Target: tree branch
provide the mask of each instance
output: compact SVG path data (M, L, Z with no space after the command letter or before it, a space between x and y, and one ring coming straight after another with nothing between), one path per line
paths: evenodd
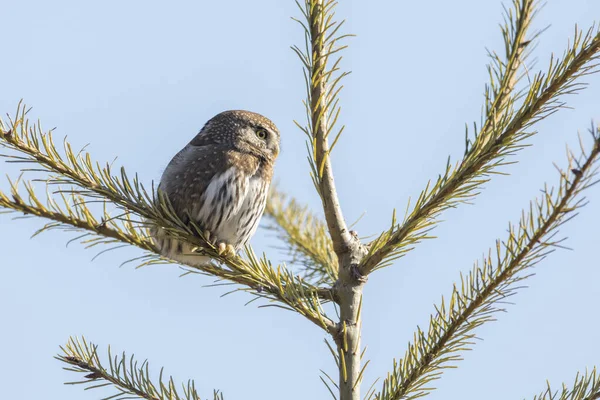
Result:
M443 211L469 201L477 194L476 190L489 180L488 176L496 172L498 167L508 164L504 159L524 147L522 141L536 132L524 132L537 122L563 107L564 103L557 101L560 96L577 92L584 86L575 82L578 78L597 71L597 65L592 62L597 60L600 49L600 33L594 33L590 29L585 35L578 31L572 47L567 50L562 61L551 61L547 74L539 73L532 79L527 92L524 96L520 94L495 103L503 107L500 111L491 106L487 119L496 119L485 124L486 130L479 131L472 146L468 140L465 157L453 168L448 161L446 171L431 188L429 184L421 194L411 213L406 216L404 222L397 227L394 220L392 228L381 235L371 244L369 253L360 266L360 272L364 275L384 266L408 251L421 240L432 237L427 234L437 223L436 217ZM517 113L509 111L516 98L524 97ZM519 52L518 48L528 46L528 41L511 45L516 55ZM507 85L515 79L506 78ZM504 88L497 93L506 93ZM495 117L502 114L500 120Z
M337 346L340 400L359 400L362 376L361 359L361 318L362 292L365 281L356 275L356 267L364 256L365 252L358 239L348 231L337 196L330 159L331 152L343 131L343 126L337 133L330 146L328 140L340 113L337 96L342 87L338 85L347 73L340 73L334 77L339 69L340 56L328 70L329 55L336 54L346 46L335 48L336 42L348 35L335 37L343 22L334 21L333 9L337 3L333 0L305 0L304 8L300 7L307 24L297 20L305 30L306 44L306 53L296 47L292 47L305 66L305 77L307 85L307 99L305 103L307 115L307 128L300 127L309 139L309 161L312 171L313 182L322 200L326 221L338 262L338 278L334 286L339 305L340 319L337 332L332 334Z
M352 241L338 200L330 158L331 149L327 140L339 113L335 99L339 91L334 91L335 86L346 74L342 74L330 84L330 80L341 58L335 64L331 70L327 70L327 62L330 55L339 50L334 48L335 42L341 38L332 38L342 24L331 21L333 15L331 11L336 3L330 0L307 0L305 12L308 22L308 32L311 51L309 57L308 72L310 76L309 97L310 133L312 140L314 162L313 169L313 178L322 202L326 221L336 254L340 259L343 252L349 251ZM341 129L333 143L335 144L341 133Z
M585 374L577 373L573 386L570 388L563 383L560 391L552 389L549 382L547 382L547 388L537 396L534 396L534 400L596 400L600 399L600 377L595 366L589 374L586 370Z
M556 196L553 189L544 188L542 198L531 204L528 215L524 211L516 232L513 225L509 226L509 236L506 242L497 241L495 260L491 254L482 260L483 266L476 265L470 274L455 286L448 304L442 299L441 307L436 307L436 314L431 316L427 335L419 327L415 335L415 342L410 344L404 358L398 362L394 361L393 369L384 382L381 392L374 397L378 400L396 400L421 397L433 389L427 383L439 378L443 371L461 358L459 353L470 348L476 335L471 331L485 323L494 320L494 314L504 310L497 305L521 288L514 285L532 275L519 275L535 265L561 244L562 240L555 240L558 228L575 216L578 209L585 205L585 197L575 201L583 191L597 182L598 168L596 164L600 158L600 130L592 130L594 144L590 154L582 154L578 160L568 151L569 165L567 171L560 171L560 183Z
M286 195L272 188L265 210L265 216L276 224L266 227L277 232L279 238L287 244L285 249L292 258L290 262L301 266L305 273L303 278L314 284L326 284L333 285L338 276L338 259L333 249L333 245L326 225L305 206L299 205L295 199L288 199Z
M62 353L55 358L69 365L65 370L86 374L82 381L65 383L71 385L80 384L87 385L87 389L93 389L112 385L117 390L116 394L108 398L118 400L137 398L152 400L170 400L175 399L202 400L196 389L194 381L190 380L182 386L183 394L178 393L172 376L166 382L162 380L163 372L161 368L158 386L150 380L149 365L146 360L140 364L133 357L127 358L124 352L121 357L113 356L109 346L108 353L109 366L107 369L101 362L97 350L97 345L87 342L84 338L78 339L70 338L67 344L63 347L61 346ZM223 400L223 395L217 391L213 391L213 400Z

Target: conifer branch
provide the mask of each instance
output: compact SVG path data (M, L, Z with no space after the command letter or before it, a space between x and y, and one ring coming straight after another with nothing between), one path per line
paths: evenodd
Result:
M524 211L518 226L509 225L509 236L505 242L498 240L494 250L490 249L489 255L482 260L482 266L476 263L472 271L465 277L461 275L460 283L455 285L449 302L442 301L435 314L430 317L429 330L425 332L418 328L404 358L394 362L392 371L384 381L382 391L374 398L378 400L389 400L412 399L426 395L432 388L427 384L440 377L444 368L452 368L461 358L460 353L471 348L475 337L474 329L487 322L493 321L498 312L504 311L500 304L522 287L515 285L531 276L528 270L534 266L561 245L563 239L556 239L559 227L577 215L576 211L586 204L584 197L580 196L583 191L598 182L597 177L599 169L597 165L600 158L600 130L592 127L593 148L587 155L583 150L580 158L575 158L572 152L568 151L568 169L560 171L560 182L558 189L544 187L542 197L531 203L528 212Z
M337 59L329 69L328 65L329 57L342 51L346 46L336 47L337 42L348 35L336 36L343 22L333 21L336 0L305 0L304 7L299 6L306 22L298 21L305 30L306 48L304 52L297 47L293 47L300 59L304 64L307 87L307 99L305 103L307 118L307 127L299 126L308 137L309 161L313 182L321 198L331 241L338 260L338 278L334 285L340 319L337 332L332 334L337 346L339 361L339 400L360 400L360 386L364 370L361 366L361 317L362 293L365 282L356 272L356 268L365 254L365 250L356 236L349 232L339 202L335 187L330 155L343 131L343 127L338 130L330 145L328 139L334 128L340 113L339 101L337 97L341 89L340 82L348 72L338 73L341 58L336 55Z
M596 400L600 399L600 377L595 366L589 374L586 370L585 374L577 373L573 386L569 388L563 383L560 391L552 389L549 382L547 382L547 388L538 395L533 398L535 400Z
M335 47L339 41L349 36L337 33L345 21L338 22L333 20L334 14L333 10L338 3L334 0L305 0L304 7L297 3L307 24L296 19L305 30L306 49L302 50L296 46L292 47L304 65L307 94L305 105L307 116L307 125L303 127L297 123L298 127L307 135L309 142L309 160L313 182L322 201L325 217L335 252L340 259L342 253L350 251L352 239L346 225L338 198L330 159L330 155L344 128L334 131L340 112L338 95L343 86L339 83L349 72L339 73L339 64L342 58L336 54L348 46ZM337 59L329 69L328 62L331 55L336 55ZM333 143L329 144L329 136L334 133Z
M87 342L85 338L77 339L71 337L66 345L61 347L62 353L55 358L69 365L65 370L86 374L81 381L65 383L71 385L81 384L86 386L86 390L110 386L114 387L118 393L102 399L123 400L137 398L151 400L202 400L196 389L194 381L190 380L181 386L180 392L171 376L164 382L162 367L159 375L158 384L154 384L151 380L148 361L138 362L132 356L127 358L124 352L120 357L112 354L110 347L108 349L108 367L104 366L98 354L98 346ZM223 400L223 394L215 390L213 394L213 400Z
M326 225L305 206L301 205L293 198L289 199L284 193L279 192L276 188L272 188L265 211L265 217L275 223L266 227L277 232L277 236L286 244L285 251L291 258L290 263L300 265L304 273L303 279L316 285L326 284L333 285L338 276L338 261Z
M61 195L62 205L49 195L45 203L37 197L32 182L22 182L27 194L27 200L19 192L19 181L13 182L9 180L11 191L10 195L0 191L0 208L6 209L5 213L19 212L27 216L36 216L53 221L45 225L34 234L34 237L46 231L57 229L85 231L90 233L80 237L83 244L88 245L95 245L101 242L108 244L116 241L136 246L149 252L157 253L156 246L147 238L147 233L140 229L131 219L129 214L122 216L117 219L111 217L107 209L103 210L102 216L99 221L94 214L85 206L85 199L75 194Z
M325 314L321 307L322 301L330 301L335 297L330 289L314 287L295 276L284 266L273 267L266 257L257 257L251 248L247 247L245 258L239 256L221 257L214 245L204 240L196 227L189 227L176 216L166 198L150 195L136 177L133 181L128 178L125 170L121 169L120 177L112 176L110 164L103 168L97 163L92 162L89 153L75 153L68 142L64 141L65 157L53 144L51 132L44 133L39 124L30 128L24 106L19 105L16 117L11 122L10 129L5 129L4 122L0 120L0 146L15 151L23 155L0 155L9 161L35 164L38 172L49 173L43 180L50 187L58 187L57 193L62 199L61 205L49 195L45 205L36 195L32 183L25 182L28 199L24 199L19 193L17 185L11 183L11 195L0 192L0 207L49 219L56 222L46 225L36 233L69 226L90 232L93 237L83 236L88 247L119 242L135 245L149 252L143 257L140 266L152 264L173 262L159 255L145 228L148 223L158 224L174 238L192 243L199 247L199 254L208 255L226 267L213 264L200 267L189 266L188 272L198 272L236 283L248 287L241 289L268 300L284 303L285 307L296 311L330 333L336 326ZM90 206L96 201L104 205L99 218ZM143 217L143 221L133 221L135 217ZM115 210L119 211L117 218L112 215Z
M439 177L433 185L429 183L420 195L411 211L407 213L402 224L397 224L394 216L391 227L370 244L369 254L364 259L359 268L363 276L378 268L386 266L409 251L421 240L431 238L429 232L437 223L437 217L441 212L472 200L477 194L482 185L488 181L491 174L499 173L497 168L511 163L505 159L527 146L521 142L537 132L526 131L534 124L564 107L565 103L560 100L560 96L576 93L586 85L577 82L578 79L597 71L600 48L600 32L593 27L585 33L577 29L573 43L567 50L561 60L552 59L546 73L540 72L531 78L527 89L515 94L513 84L517 73L520 53L530 45L531 41L524 38L531 17L521 17L522 13L535 14L534 4L528 0L514 2L515 9L521 12L509 13L509 26L514 26L514 33L505 37L509 56L506 61L508 68L503 68L504 63L497 60L492 65L490 74L492 81L487 91L486 118L481 130L475 130L473 143L468 136L464 158L454 166L448 161L444 174ZM495 83L495 76L500 77L501 85ZM513 32L508 28L504 29L508 32ZM517 99L520 103L517 108Z

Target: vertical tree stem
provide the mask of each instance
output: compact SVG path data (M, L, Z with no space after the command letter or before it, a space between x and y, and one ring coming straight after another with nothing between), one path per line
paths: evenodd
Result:
M340 363L339 379L340 395L340 400L360 400L360 386L361 358L361 318L362 294L365 281L357 280L354 271L354 263L350 263L351 267L341 268L338 284L338 294L340 302L340 321L339 334L336 338Z
M327 67L327 52L333 49L324 47L326 32L324 7L330 7L322 0L310 0L309 20L311 43L311 56L312 64L310 70L311 85L310 90L311 121L315 150L315 160L318 174L317 181L328 228L339 263L339 276L334 288L339 299L340 313L340 321L333 336L336 343L340 362L339 380L340 400L360 400L361 346L361 332L360 314L363 287L366 281L358 272L357 266L365 255L364 249L357 237L349 232L344 219L337 195L329 154L328 133L328 93L326 85Z
M336 254L341 258L341 253L348 251L352 240L346 225L338 199L329 154L329 145L326 137L327 131L327 111L325 107L327 99L326 76L326 55L324 50L325 30L323 15L323 0L315 0L311 2L310 21L312 56L311 81L311 118L313 134L315 138L316 150L315 159L319 175L318 180L321 199L328 228Z

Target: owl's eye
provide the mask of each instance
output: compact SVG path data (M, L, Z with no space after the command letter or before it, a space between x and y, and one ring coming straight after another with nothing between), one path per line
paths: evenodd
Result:
M256 135L261 139L266 139L267 137L267 131L265 129L261 128L257 128L256 131Z

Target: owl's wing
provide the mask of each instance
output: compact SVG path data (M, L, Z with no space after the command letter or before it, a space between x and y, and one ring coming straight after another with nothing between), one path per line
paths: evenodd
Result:
M179 217L186 223L191 219L203 229L214 231L220 225L238 212L247 196L249 173L254 174L258 165L254 168L251 162L244 157L223 145L214 144L194 145L190 143L174 157L167 167L162 177L159 189L166 193Z

